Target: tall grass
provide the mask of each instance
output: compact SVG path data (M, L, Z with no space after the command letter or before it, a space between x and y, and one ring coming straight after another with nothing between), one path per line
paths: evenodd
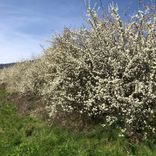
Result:
M127 139L122 137L118 137L118 132L112 127L107 127L103 128L103 127L96 125L91 125L90 130L77 133L65 129L60 126L56 125L48 125L43 121L39 119L33 117L27 116L21 116L18 111L16 104L9 101L6 91L0 89L0 155L3 156L19 156L17 155L24 156L62 156L66 155L71 156L102 156L106 155L113 156L123 156L127 155L128 156L132 155L143 156L155 156L156 152L156 146L151 140L149 141L138 144L134 144Z

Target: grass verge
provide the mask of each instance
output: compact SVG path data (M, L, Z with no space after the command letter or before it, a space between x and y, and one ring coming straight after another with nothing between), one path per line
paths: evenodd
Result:
M149 141L145 143L137 144L133 144L128 141L128 139L119 137L117 131L112 128L103 128L97 125L92 127L89 132L74 133L56 125L50 126L43 121L37 118L28 116L23 116L18 113L18 109L15 104L9 101L7 97L7 93L1 89L0 92L0 155L3 156L124 156L128 155L147 156L156 156L156 146L153 142Z

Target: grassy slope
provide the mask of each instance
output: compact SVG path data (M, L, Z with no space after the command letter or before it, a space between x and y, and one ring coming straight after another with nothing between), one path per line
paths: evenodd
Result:
M7 95L4 90L0 90L0 156L8 156L6 155L13 156L124 156L129 154L126 154L130 152L129 156L130 155L151 156L156 156L156 146L152 144L147 144L134 145L130 143L125 139L118 137L116 133L113 129L104 129L98 126L92 128L91 132L75 134L57 126L49 126L39 119L31 117L25 116L20 116L17 111L16 105L7 100Z

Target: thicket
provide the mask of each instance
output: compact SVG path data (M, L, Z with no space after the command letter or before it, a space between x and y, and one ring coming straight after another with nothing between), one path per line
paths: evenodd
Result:
M90 24L90 28L81 28L78 30L72 30L65 28L63 35L57 35L53 41L51 47L49 47L41 58L32 62L26 62L15 65L8 69L2 70L0 79L1 83L7 84L8 90L13 92L24 93L31 93L38 96L42 96L46 104L46 109L51 119L54 120L59 116L61 119L61 115L65 117L69 114L80 116L83 121L83 125L86 122L93 122L100 123L104 126L117 125L115 126L121 130L122 135L128 136L132 138L142 139L146 139L154 135L156 131L156 13L154 7L146 7L145 11L140 11L128 22L124 22L118 14L118 7L115 5L110 5L108 15L104 17L99 16L96 10L89 7L87 12L88 14L88 23ZM67 120L65 118L61 120Z

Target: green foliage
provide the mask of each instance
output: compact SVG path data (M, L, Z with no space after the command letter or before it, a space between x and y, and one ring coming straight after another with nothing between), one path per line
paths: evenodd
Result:
M149 156L154 156L156 153L156 144L152 143L151 141L136 145L130 142L128 139L118 136L118 130L114 129L114 127L104 128L99 125L93 125L89 130L85 132L75 133L65 129L56 125L49 126L39 119L28 117L30 116L22 116L18 114L18 110L15 105L11 102L7 100L7 95L4 90L0 90L0 155L3 156L67 156L65 155L72 156L118 156L132 155Z

